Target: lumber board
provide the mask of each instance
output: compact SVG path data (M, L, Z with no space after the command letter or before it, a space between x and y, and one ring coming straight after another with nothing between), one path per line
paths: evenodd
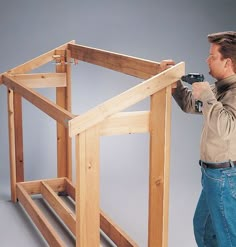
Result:
M117 246L122 247L138 247L137 243L130 238L118 225L113 222L111 218L109 218L101 209L100 212L100 225L101 229ZM66 180L66 190L69 196L75 201L75 186L71 183L73 182L69 181L66 177L65 182ZM78 198L76 202L78 204L80 203Z
M67 178L65 178L65 185L66 191L71 198L75 201L76 201L75 185L72 183L72 181ZM77 203L79 203L79 197L77 200Z
M59 178L51 179L42 180L46 183L52 188L54 192L66 192L66 179L68 178L64 178L63 177Z
M43 182L42 180L41 185L41 193L43 197L44 198L45 198L48 203L52 208L58 215L63 221L73 234L75 235L75 233L76 221L75 216L70 209L60 197L54 192L53 188L51 188L47 182Z
M72 178L72 166L71 139L69 136L67 128L58 122L57 123L57 177L65 177ZM56 64L56 74L66 74L67 87L61 88L56 88L56 104L66 110L71 111L71 75L70 77L71 69L71 64L65 62L70 61L70 53L65 50L57 50L55 55L59 55L59 63Z
M182 62L178 64L145 81L126 91L117 96L116 96L93 108L85 113L81 115L76 117L69 121L69 133L71 137L72 137L97 124L102 122L106 118L117 112L121 111L150 96L156 92L172 84L178 80L184 73L184 63Z
M16 167L16 182L20 182L24 181L24 163L23 144L23 131L22 112L22 99L21 95L16 92L13 92L13 99L14 115L15 141L15 147Z
M138 244L129 237L118 225L111 221L111 219L101 211L100 218L100 220L101 228L106 235L118 246L121 247L138 247Z
M161 71L160 67L160 63L135 57L129 56L122 54L112 52L93 48L76 44L69 44L68 47L71 51L72 58L78 59L82 61L90 63L120 72L126 74L137 77L142 79L146 79L151 77L155 75Z
M23 206L35 224L46 240L49 244L51 246L56 247L60 247L65 246L65 244L51 225L47 219L31 198L24 189L22 185L18 184L17 185L17 196L19 201Z
M54 60L53 55L55 55L55 51L58 50L60 50L67 49L68 45L68 44L72 44L76 42L73 40L69 42L68 42L41 55L26 62L16 67L9 70L8 73L12 73L13 74L17 73L20 74L29 72L45 64Z
M149 132L149 112L147 111L140 111L138 112L123 112L117 113L106 119L100 124L100 135L117 135L128 134L141 133L145 133Z
M38 180L23 182L19 183L29 195L41 194L41 182L43 181L47 183L54 191L55 192L62 192L66 191L65 178L57 178L55 179L50 179Z
M20 83L21 83L25 86L29 87L30 88L37 88L62 87L66 87L66 73L36 73L34 74L17 74L11 75L13 79Z
M72 104L71 106L72 102L72 72L71 63L68 62L72 59L71 58L71 52L68 48L66 51L66 60L68 63L67 62L66 69L66 80L67 84L66 101L67 108L70 112L72 109Z
M79 203L76 202L76 218L77 222L76 229L76 236L80 236L79 237L76 242L76 247L83 246L89 246L98 247L100 240L100 232L99 234L100 226L100 205L99 200L100 190L99 175L100 177L99 166L99 130L96 126L86 131L75 137L76 141L76 201L79 197Z
M54 119L59 122L66 127L68 127L68 121L72 119L75 116L69 112L61 107L57 105L45 97L34 91L19 83L11 77L6 75L3 76L3 81L6 86L10 88L15 92L19 94L34 105Z
M15 127L14 118L15 120L14 111L14 94L12 90L10 89L8 89L8 121L9 141L9 153L10 169L10 173L11 193L11 200L16 203L16 162L15 137Z
M170 135L171 130L170 126L171 122L171 87L169 86L151 96L150 125L150 157L149 180L149 204L148 243L148 247L164 247L168 246L168 217L169 183L169 177Z
M71 54L70 50L67 49L66 52L66 59L67 63L66 68L66 80L67 84L65 98L66 105L66 109L70 112L72 112L72 68L71 63L68 61L71 61ZM67 127L66 132L66 139L67 161L67 165L66 172L67 170L67 175L66 177L71 180L72 180L72 140L69 135L69 130Z

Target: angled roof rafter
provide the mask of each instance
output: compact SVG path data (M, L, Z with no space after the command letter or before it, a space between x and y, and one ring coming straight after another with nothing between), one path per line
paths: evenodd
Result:
M31 89L18 82L12 77L6 74L3 74L3 81L5 85L11 89L19 94L27 100L57 121L66 127L68 127L68 121L74 118L75 116L68 111L54 103L50 100Z
M11 74L20 73L26 73L31 71L45 64L54 60L53 56L55 55L57 50L63 50L67 49L69 43L73 43L76 41L70 41L60 46L45 53L31 60L16 67L8 71L8 73L13 73Z
M41 55L26 62L7 71L7 73L12 74L23 74L29 72L54 60L53 56L56 54L56 50L64 50L68 48L68 44L72 44L76 42L73 40L71 41L66 43ZM3 73L1 74L0 75L0 85L3 83L2 78Z
M123 110L129 107L150 96L160 90L172 84L180 78L183 73L184 67L184 63L182 62L174 66L139 84L127 90L119 95L112 98L92 109L81 115L76 117L69 121L69 128L71 137L75 135L80 133L90 127L96 124L101 122L113 114Z

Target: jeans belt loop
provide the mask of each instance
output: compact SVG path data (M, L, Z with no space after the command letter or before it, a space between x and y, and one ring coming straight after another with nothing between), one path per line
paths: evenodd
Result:
M229 162L231 166L231 167L235 167L234 162L231 160L229 160Z

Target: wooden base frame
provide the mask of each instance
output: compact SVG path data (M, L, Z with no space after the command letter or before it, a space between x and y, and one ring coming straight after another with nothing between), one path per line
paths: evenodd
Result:
M136 133L149 133L150 137L149 212L148 229L148 247L168 247L168 240L169 168L170 146L171 106L171 90L173 85L184 73L184 63L182 62L162 72L159 63L151 61L75 44L75 41L71 41L8 71L0 75L0 83L8 88L9 137L11 188L11 197L13 202L19 201L24 207L50 246L64 246L63 242L56 232L31 198L32 194L40 194L53 209L76 238L76 247L98 247L100 243L100 228L118 247L133 247L138 245L132 240L113 222L99 209L99 156L100 136L107 135L116 135ZM22 97L27 100L52 118L57 122L57 178L48 180L30 181L24 181L23 129L22 120ZM78 116L71 113L71 64L72 60L90 63L143 79L141 83L106 101L83 114ZM127 108L150 96L150 111L122 112ZM56 91L56 102L51 101L38 93L33 89L43 87L53 87ZM28 73L46 63L55 61L55 72L47 73ZM64 192L74 200L75 206L75 213L70 210L57 194L59 192ZM72 137L75 137L76 171L76 184L72 185Z
M71 210L61 198L58 194L62 193L62 194L67 196L71 198L75 204L75 187L68 178L59 178L55 179L51 179L17 183L17 197L19 201L23 206L28 214L32 219L34 223L47 241L50 246L67 246L60 237L58 233L54 230L52 226L43 213L31 197L33 195L41 195L44 200L49 204L52 209L62 221L65 225L71 232L75 237L76 231L76 217L75 213ZM118 246L133 247L138 245L109 218L104 212L100 211L100 227L103 232Z

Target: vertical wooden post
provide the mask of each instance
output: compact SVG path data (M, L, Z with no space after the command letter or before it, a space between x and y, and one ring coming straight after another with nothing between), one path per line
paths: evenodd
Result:
M72 160L71 139L68 133L68 129L59 123L57 123L57 173L58 177L66 177L72 180ZM61 50L57 50L55 55L60 55L59 59L57 59L58 64L56 66L56 73L66 73L67 82L67 86L63 88L56 88L56 103L60 106L69 111L71 111L71 74L70 55L70 51Z
M99 176L100 175L99 168L99 131L97 127L94 127L83 132L76 136L76 247L86 246L87 247L98 247L100 244L100 208L99 201L100 189Z
M14 92L13 94L13 98L14 116L15 136L15 142L16 162L16 182L23 182L24 180L24 166L23 147L23 135L22 116L22 99L20 95Z
M23 132L22 113L22 97L18 94L14 92L13 96L14 102L14 116L15 136L15 141L16 161L16 182L23 182L24 180L24 167L23 148Z
M8 89L8 118L9 132L9 136L10 166L11 188L11 198L13 202L16 202L16 183L19 182L23 182L24 180L24 172L23 149L23 140L22 117L22 100L21 96L14 92L10 89Z
M15 141L15 136L14 111L14 106L13 91L10 89L8 89L8 117L9 143L9 151L10 167L10 171L11 191L11 200L14 202L16 202L16 160Z
M171 86L169 86L151 96L150 126L150 166L149 189L149 228L148 247L168 247L168 216L169 194L169 167L170 145L170 132L171 110Z

